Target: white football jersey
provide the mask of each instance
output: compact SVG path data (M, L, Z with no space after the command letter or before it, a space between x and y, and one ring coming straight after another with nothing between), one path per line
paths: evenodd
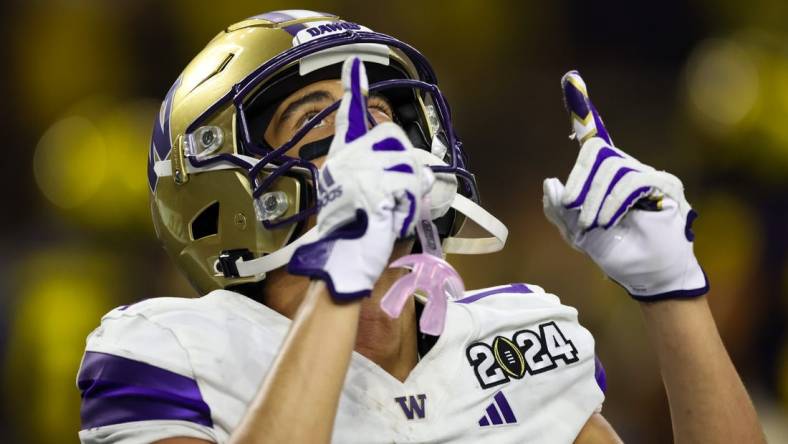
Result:
M578 324L576 309L561 305L558 298L533 285L514 284L466 293L464 298L449 304L445 330L403 383L354 351L341 396L332 441L339 443L443 442L550 443L572 442L589 417L602 407L604 376L595 358L593 336ZM77 381L82 394L82 429L79 434L82 443L148 443L168 437L196 437L219 443L226 442L258 391L288 329L290 320L239 293L219 290L197 299L153 298L109 312L89 337Z

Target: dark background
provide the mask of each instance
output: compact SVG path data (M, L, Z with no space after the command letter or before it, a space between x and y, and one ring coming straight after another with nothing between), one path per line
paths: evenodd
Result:
M59 443L77 441L79 397L74 382L86 335L111 307L150 296L194 294L160 249L150 224L145 168L152 122L162 97L188 61L224 26L263 11L296 8L330 11L413 44L431 59L450 102L486 207L508 224L511 239L503 252L485 257L451 257L470 289L515 281L539 284L580 310L580 319L596 336L598 353L607 368L609 389L603 412L627 442L660 443L671 440L669 414L654 355L647 342L638 307L591 262L565 245L541 213L541 181L548 176L566 177L577 153L561 101L559 79L568 69L580 69L617 145L646 163L675 173L685 182L687 198L701 215L696 224L696 252L712 282L710 301L725 342L754 399L771 442L788 442L788 260L788 2L781 0L713 0L645 2L427 1L416 2L308 1L80 1L4 1L0 17L0 142L3 153L0 169L5 206L0 211L0 297L1 442Z

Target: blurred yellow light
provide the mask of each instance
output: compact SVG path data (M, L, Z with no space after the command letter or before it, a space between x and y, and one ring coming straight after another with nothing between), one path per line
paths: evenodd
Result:
M84 251L43 251L24 261L13 274L19 297L10 331L7 355L0 362L4 363L3 395L6 400L18 408L8 411L10 418L19 430L24 431L25 442L38 443L72 442L79 427L79 393L75 386L75 379L88 333L99 324L101 316L117 304L114 299L126 296L123 285L118 285L117 264L112 258Z
M706 196L692 203L699 216L693 227L697 234L694 249L710 280L713 297L708 299L720 330L724 333L735 331L749 318L739 312L742 306L742 298L749 297L748 288L750 278L755 272L763 243L753 211L745 202L729 194L719 193ZM738 344L729 344L730 348Z
M34 155L34 172L37 183L43 194L53 203L62 208L73 208L83 204L96 193L104 180L106 169L106 148L102 137L96 127L88 119L76 116L62 119L51 126L40 139Z
M28 106L21 111L35 119L48 118L80 98L97 92L119 93L126 87L133 71L129 67L128 40L118 29L117 23L125 14L109 11L124 6L116 2L62 2L20 2L18 15L8 22L9 32L16 37L7 40L13 54L13 62L5 64L5 69L9 70L15 85L25 91L25 100L20 103Z
M83 222L107 227L150 228L149 204L148 199L149 188L146 168L153 121L158 112L159 103L153 100L141 99L116 105L95 120L107 146L107 174L101 188L94 196L80 211L79 217Z
M778 372L778 393L781 399L781 402L784 409L788 410L788 341L784 341L777 360Z
M785 32L776 32L768 29L750 28L737 31L724 40L707 40L699 46L687 63L686 72L688 103L699 127L719 143L707 143L707 148L715 151L714 162L744 170L766 182L773 183L785 183L788 179L788 131L785 126L788 121L788 38Z
M788 163L788 42L786 42L782 51L776 51L764 57L764 70L768 76L768 87L763 90L764 109L758 119L758 127L775 142L766 148L772 148L772 154L783 158L784 165Z
M158 111L158 102L150 99L141 99L118 104L104 98L95 97L82 102L70 110L44 133L37 147L34 160L34 169L36 180L43 194L54 204L79 223L91 228L149 230L148 187L146 166L152 123Z
M737 282L743 285L760 252L761 240L757 223L753 217L754 211L738 198L726 193L706 194L693 205L700 215L694 225L695 232L699 233L695 242L695 249L704 266L712 270L730 283ZM724 225L718 222L724 220Z
M712 132L732 130L734 126L741 124L756 104L759 88L759 80L758 71L749 53L734 41L714 39L701 43L695 50L688 61L686 69L687 93L697 115L706 128Z

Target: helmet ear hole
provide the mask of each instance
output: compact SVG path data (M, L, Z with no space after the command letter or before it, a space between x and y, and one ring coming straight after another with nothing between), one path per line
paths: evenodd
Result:
M193 241L212 235L218 234L219 206L219 201L213 203L204 209L195 217L190 225L190 233Z

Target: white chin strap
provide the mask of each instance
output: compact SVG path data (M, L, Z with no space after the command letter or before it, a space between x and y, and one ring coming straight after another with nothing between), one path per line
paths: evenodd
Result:
M484 229L493 236L478 238L448 237L443 242L443 251L448 254L485 254L500 251L504 247L508 234L508 230L504 224L476 203L461 195L456 194L451 206ZM266 273L286 265L294 252L299 246L318 240L319 237L316 226L288 245L270 254L251 260L237 259L236 266L240 277L264 277Z
M508 230L504 224L491 214L473 201L455 192L450 207L461 213L488 232L492 236L479 238L449 237L443 240L443 251L447 254L485 254L500 251L504 246L508 236ZM294 252L299 246L318 240L318 233L315 227L281 249L261 257L249 260L237 259L236 266L240 277L256 277L260 279L264 278L266 273L286 265ZM205 167L195 167L187 162L186 169L189 174L203 172L238 168L231 164L222 162ZM165 160L154 163L154 169L158 177L167 177L172 175L172 168L170 160ZM236 156L252 164L259 159L236 154ZM437 162L427 162L433 165Z

